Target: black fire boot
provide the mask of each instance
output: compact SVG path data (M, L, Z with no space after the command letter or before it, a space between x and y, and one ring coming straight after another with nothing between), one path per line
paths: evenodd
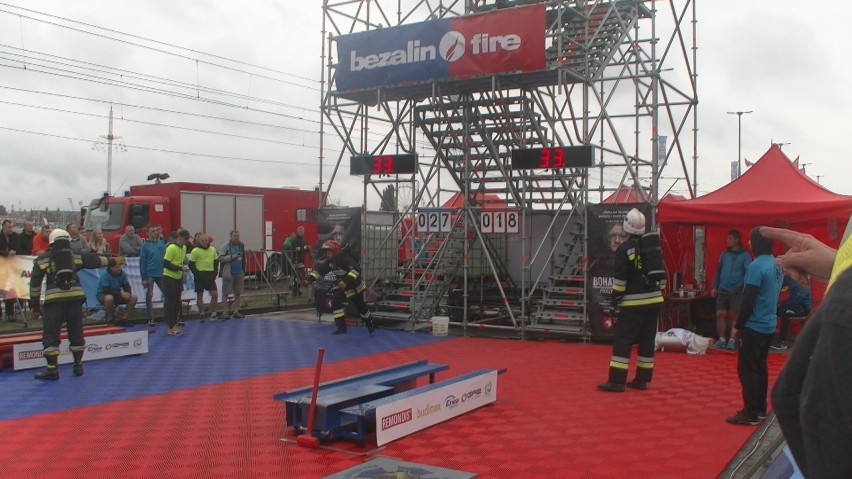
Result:
M334 320L336 328L333 332L332 334L334 335L345 334L347 333L347 328L345 320L345 318L335 318Z
M625 392L625 384L620 384L608 382L607 383L599 384L597 387L598 390L606 392Z
M368 331L371 335L375 332L376 328L375 319L370 315L363 319L364 322Z
M45 358L47 362L47 367L40 372L35 374L34 378L42 380L59 380L59 374L57 366L58 360L58 350L55 354L45 354Z
M74 360L73 372L75 376L82 376L84 372L83 371L82 359L84 351L72 351L72 353Z

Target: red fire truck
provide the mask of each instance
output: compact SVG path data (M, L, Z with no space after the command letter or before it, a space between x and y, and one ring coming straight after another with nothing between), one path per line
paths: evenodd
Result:
M127 225L133 225L143 239L146 234L145 227L149 224L161 224L165 235L179 228L187 229L190 233L205 232L214 238L214 246L218 248L227 241L232 230L239 230L247 251L246 260L247 274L266 274L270 280L279 280L281 275L281 250L284 240L300 225L304 226L308 240L316 237L316 215L320 192L313 190L301 190L293 188L269 188L177 182L133 186L121 197L105 197L93 200L85 213L83 226L88 235L95 229L102 230L113 252L118 252L118 242Z

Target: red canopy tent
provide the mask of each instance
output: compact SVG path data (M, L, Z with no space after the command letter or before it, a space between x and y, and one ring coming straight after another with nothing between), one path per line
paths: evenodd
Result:
M697 284L690 266L694 263L694 243L683 241L684 237L692 237L695 227L703 227L705 240L703 271L707 271L705 289L711 289L718 258L725 248L725 236L730 229L739 229L747 246L749 229L761 225L783 227L810 234L834 248L838 246L848 219L852 213L852 196L838 195L824 188L809 178L793 164L777 145L773 145L760 159L738 179L707 195L691 200L679 201L673 198L665 198L658 203L658 221L661 226L669 271L683 273L684 282ZM821 291L814 291L815 299L821 298ZM776 253L784 252L779 245Z

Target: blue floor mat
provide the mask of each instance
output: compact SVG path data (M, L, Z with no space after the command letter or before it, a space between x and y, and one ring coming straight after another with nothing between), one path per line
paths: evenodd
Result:
M331 335L332 325L298 321L252 317L248 319L209 323L190 322L184 330L186 334L180 337L168 337L166 325L158 324L156 333L149 336L149 353L143 355L86 362L84 377L73 377L70 364L60 366L61 379L57 381L38 381L32 378L36 369L18 371L4 370L0 372L0 420L12 419L164 393L238 380L312 366L316 363L317 348L325 348L324 364L432 343L446 339L423 334L380 329L371 337L364 328L350 328L347 335ZM86 338L89 343L97 342L99 336ZM133 330L144 330L147 326L136 326Z

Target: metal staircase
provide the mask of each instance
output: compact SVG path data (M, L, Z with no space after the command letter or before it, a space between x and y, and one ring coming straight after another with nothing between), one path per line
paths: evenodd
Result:
M581 8L552 9L548 11L548 24L553 26L556 31L552 46L547 51L549 63L556 63L581 79L598 78L607 66L627 60L619 57L622 44L629 39L632 30L640 18L649 18L652 12L639 2L631 0L621 0L609 3L601 3L593 6L587 5Z
M444 238L434 256L413 286L411 302L412 319L414 329L431 319L438 311L442 301L445 301L446 295L456 279L462 272L464 257L465 229L456 224L453 230Z
M528 330L552 331L588 336L586 313L585 265L584 238L585 233L583 215L575 214L566 232L565 250L556 255L548 284L542 288L543 296L537 303L537 309L530 316L530 324L526 326Z

